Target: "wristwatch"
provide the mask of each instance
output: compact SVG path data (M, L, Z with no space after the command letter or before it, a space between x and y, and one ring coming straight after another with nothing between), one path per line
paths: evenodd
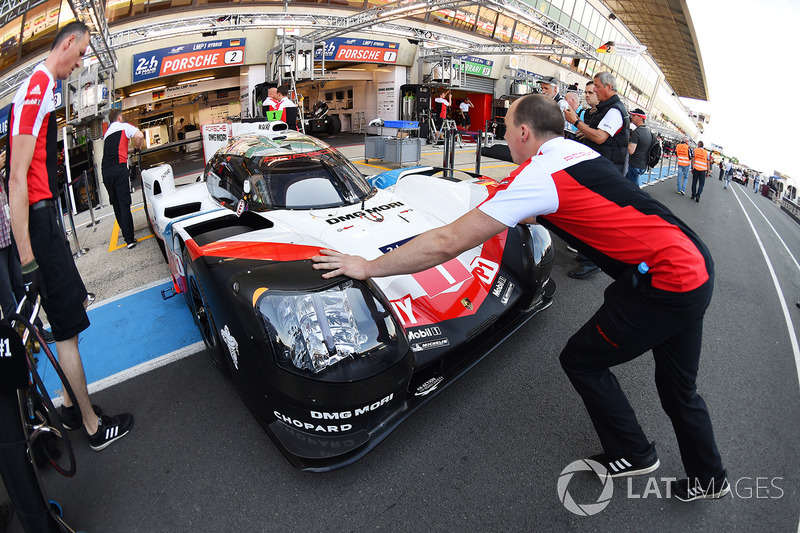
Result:
M582 122L580 118L578 118L573 124L573 126L577 128L578 123Z

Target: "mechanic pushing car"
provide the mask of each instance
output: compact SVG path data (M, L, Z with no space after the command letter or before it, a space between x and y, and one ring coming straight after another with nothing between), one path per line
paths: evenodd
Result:
M695 385L701 346L703 316L713 294L713 261L706 246L694 232L666 208L624 178L612 163L582 144L562 138L563 117L556 102L544 95L528 95L514 102L508 112L506 137L513 162L519 165L484 202L451 224L425 232L397 249L371 260L323 249L314 259L314 268L330 270L323 277L347 276L360 279L418 272L449 260L519 223L539 223L581 251L613 278L599 310L568 342L560 356L562 367L583 399L604 451L590 458L603 464L612 477L646 474L660 466L654 444L647 439L611 368L652 349L656 364L655 379L662 405L672 421L688 478L673 481L672 492L683 501L723 498L731 489L715 442L709 412Z

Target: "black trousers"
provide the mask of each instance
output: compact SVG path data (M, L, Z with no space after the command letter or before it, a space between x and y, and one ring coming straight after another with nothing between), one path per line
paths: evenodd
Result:
M135 242L134 231L134 227L130 208L132 201L130 192L129 171L126 165L116 165L112 167L103 168L103 181L109 195L109 200L114 210L116 220L119 226L124 239L127 244Z
M703 191L706 178L707 171L701 171L693 169L692 172L692 197L700 197ZM697 187L699 182L699 188Z
M713 290L713 276L702 286L687 293L674 293L653 288L649 283L649 276L642 276L632 267L606 289L604 303L591 319L570 339L560 356L562 366L577 391L581 396L595 428L605 453L613 457L645 451L650 446L633 410L610 367L629 361L652 349L655 361L655 380L662 407L670 418L677 438L686 474L705 482L721 474L723 467L715 441L707 407L695 384L701 350L703 317Z

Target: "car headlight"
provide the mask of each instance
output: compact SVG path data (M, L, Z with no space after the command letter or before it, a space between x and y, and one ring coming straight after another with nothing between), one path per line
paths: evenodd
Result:
M402 356L404 341L389 313L364 285L348 281L335 287L315 292L295 292L266 290L256 299L255 308L275 349L278 365L293 371L317 375L326 371L334 379L357 379L388 366Z

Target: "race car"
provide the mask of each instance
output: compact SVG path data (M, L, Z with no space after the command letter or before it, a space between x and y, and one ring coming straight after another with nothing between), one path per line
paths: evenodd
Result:
M357 281L347 278L324 279L309 259L325 248L373 258L397 248L426 230L452 222L485 199L498 182L477 176L452 177L433 167L404 168L367 179L341 153L315 138L273 124L221 124L202 129L208 160L201 180L178 188L168 164L142 171L147 217L166 253L176 293L183 293L215 366L230 376L247 406L291 463L304 470L321 471L344 467L365 455L411 414L461 376L534 315L551 304L555 286L550 277L554 253L548 231L537 225L518 225L446 263L415 274Z

